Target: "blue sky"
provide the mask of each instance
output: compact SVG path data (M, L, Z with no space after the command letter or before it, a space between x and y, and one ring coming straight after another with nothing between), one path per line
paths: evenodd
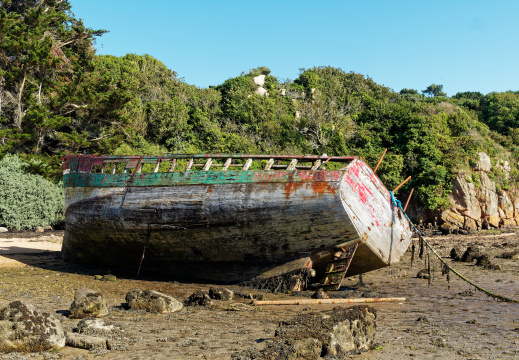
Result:
M128 53L148 54L160 60L188 83L201 87L221 84L226 80L258 66L269 66L273 75L281 79L296 79L300 68L329 65L368 76L378 83L399 91L403 88L422 90L432 83L442 84L449 97L461 91L479 91L485 94L494 91L519 90L519 1L509 0L480 1L476 0L399 1L351 0L336 1L276 0L251 1L157 0L150 1L118 0L71 0L72 10L88 27L111 31L97 40L96 46L98 53L122 56Z

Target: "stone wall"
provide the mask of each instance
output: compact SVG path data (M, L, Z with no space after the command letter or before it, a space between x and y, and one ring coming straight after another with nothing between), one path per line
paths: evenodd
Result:
M516 190L504 191L503 190L497 191L495 182L489 177L492 167L489 156L484 153L479 153L479 160L475 167L475 172L476 176L458 175L454 182L451 197L451 207L440 214L441 222L452 224L457 227L467 230L473 230L506 227L515 227L519 225L519 194ZM509 178L510 166L507 161L501 162L497 165L503 173L505 178Z

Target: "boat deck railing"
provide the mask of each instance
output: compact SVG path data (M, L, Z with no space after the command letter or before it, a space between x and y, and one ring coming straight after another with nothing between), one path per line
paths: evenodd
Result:
M269 170L310 170L314 171L323 169L327 163L348 163L357 157L352 156L302 155L257 155L235 154L170 154L162 156L101 156L75 155L63 157L63 169L64 173L123 173L155 173L159 172L192 171L196 170L203 171L215 170L226 171L231 169L244 170L254 169Z

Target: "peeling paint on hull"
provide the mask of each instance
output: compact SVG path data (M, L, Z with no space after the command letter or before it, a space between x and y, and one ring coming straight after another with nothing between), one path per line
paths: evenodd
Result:
M373 270L397 261L410 244L409 224L390 205L388 192L364 162L356 158L344 170L328 171L222 171L127 174L113 174L69 173L65 175L66 193L66 229L62 251L64 259L74 262L137 270L146 246L142 270L155 271L181 278L233 282L248 279L283 263L304 257L312 257L317 268L328 260L336 246L357 241L362 242L346 276Z

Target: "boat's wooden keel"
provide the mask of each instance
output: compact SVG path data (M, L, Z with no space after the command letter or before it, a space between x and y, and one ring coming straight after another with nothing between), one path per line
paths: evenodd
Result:
M324 276L320 284L321 288L326 291L334 291L339 289L342 282L346 274L354 256L356 250L358 246L358 243L356 243L347 248L341 248L336 250L338 250L334 259L330 261L328 265Z

